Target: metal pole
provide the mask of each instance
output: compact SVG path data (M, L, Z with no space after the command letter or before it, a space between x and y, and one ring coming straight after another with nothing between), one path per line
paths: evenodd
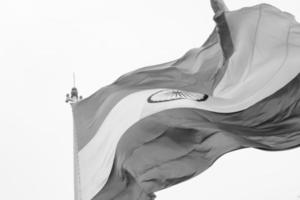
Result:
M73 87L77 86L76 85L76 81L75 72L73 72Z

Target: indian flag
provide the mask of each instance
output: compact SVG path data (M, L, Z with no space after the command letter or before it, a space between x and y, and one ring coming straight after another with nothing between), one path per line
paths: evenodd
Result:
M111 84L102 88L89 97L72 105L74 121L76 200L150 200L155 198L155 192L184 181L201 173L213 164L220 156L232 151L249 147L274 151L294 148L300 146L300 26L292 15L267 4L262 4L233 11L229 11L222 1L212 0L212 6L215 12L216 27L205 43L200 47L189 51L179 59L163 64L141 68L123 75Z

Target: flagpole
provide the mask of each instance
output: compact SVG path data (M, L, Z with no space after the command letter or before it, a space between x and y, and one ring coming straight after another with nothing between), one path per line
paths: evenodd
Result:
M80 173L79 168L78 145L77 138L76 129L74 121L74 117L73 119L73 161L74 179L74 200L81 200L80 182ZM73 115L74 116L74 112Z
M79 169L78 144L76 131L74 113L73 111L73 159L74 179L74 200L83 200L81 199L80 182L80 173ZM81 100L82 100L82 96L78 96L78 91L76 87L76 81L75 72L73 72L73 86L70 93L66 94L66 98L65 102L70 104L73 109L73 106Z

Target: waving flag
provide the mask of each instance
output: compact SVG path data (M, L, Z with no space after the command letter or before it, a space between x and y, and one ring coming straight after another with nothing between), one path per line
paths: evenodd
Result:
M158 191L184 181L201 173L214 163L216 159L228 152L249 147L273 151L294 148L300 146L300 26L291 15L267 4L262 4L229 12L222 1L212 0L212 6L215 12L214 18L216 26L209 38L200 48L190 50L181 58L164 64L141 68L124 75L111 84L101 89L89 97L73 104L75 139L75 163L76 199L81 200L150 200L155 198L154 192Z

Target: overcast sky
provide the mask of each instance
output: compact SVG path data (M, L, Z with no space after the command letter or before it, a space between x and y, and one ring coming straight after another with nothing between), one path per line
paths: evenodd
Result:
M76 72L78 89L83 96L87 97L100 88L111 83L122 74L144 66L158 64L178 58L188 50L202 45L214 28L213 15L208 0L89 0L85 1L73 0L0 0L0 78L1 100L0 109L1 113L0 140L0 200L73 200L72 118L70 106L64 103L65 95L72 88L72 72ZM282 152L267 152L250 149L233 152L222 157L207 171L191 180L158 193L158 200L221 200L300 200L300 148ZM270 0L266 1L252 0L227 0L228 9L236 9L261 3L269 3L293 14L300 20L300 0Z

